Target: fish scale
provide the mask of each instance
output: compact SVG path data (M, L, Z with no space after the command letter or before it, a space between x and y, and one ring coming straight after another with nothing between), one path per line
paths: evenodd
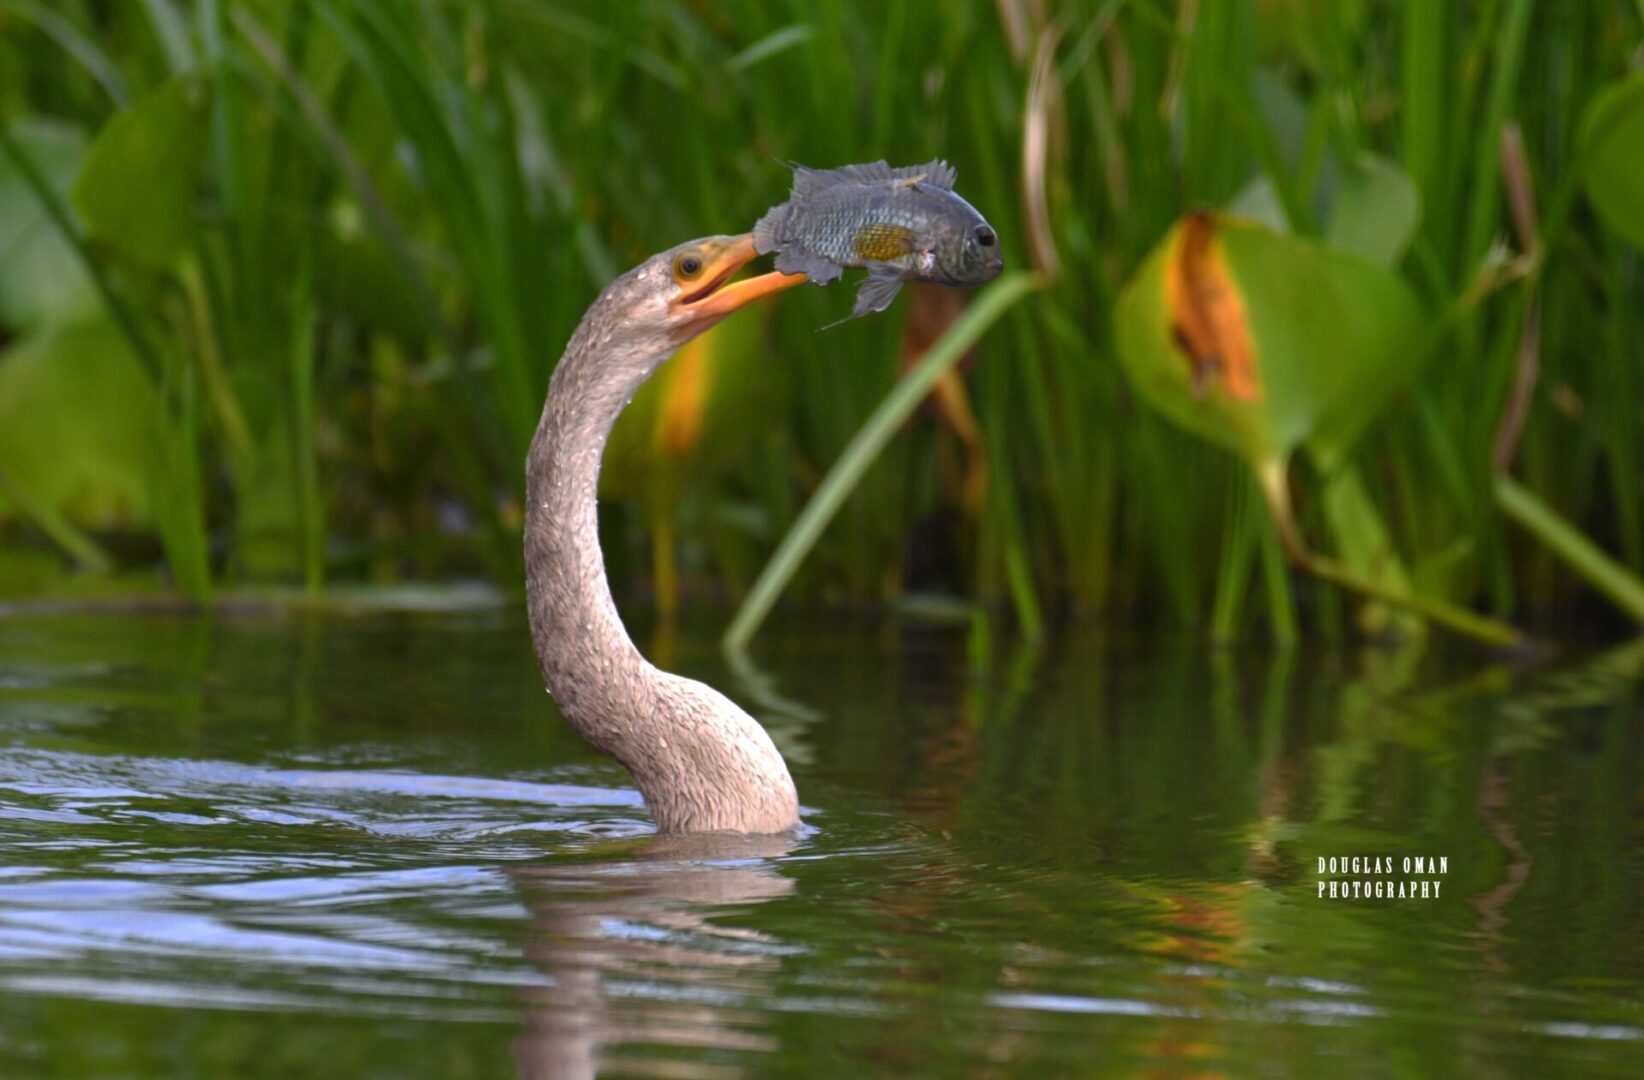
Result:
M963 287L982 285L997 276L1002 267L996 234L979 213L952 190L957 173L946 162L938 160L922 165L892 169L885 161L821 171L795 165L793 187L789 200L764 214L753 230L754 247L761 254L776 253L775 268L783 273L802 273L821 286L838 279L847 267L869 270L850 318L886 309L907 280Z

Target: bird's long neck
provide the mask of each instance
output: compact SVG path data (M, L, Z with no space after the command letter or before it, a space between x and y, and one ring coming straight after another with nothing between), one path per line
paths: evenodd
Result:
M798 799L785 763L763 727L723 695L703 684L655 669L642 657L626 633L613 600L598 539L597 494L601 457L618 414L643 382L673 350L664 337L643 346L622 343L623 309L611 306L609 289L584 317L556 369L528 458L525 545L529 618L543 676L563 715L588 741L616 757L630 771L662 832L729 830L754 833L779 833L798 824Z
M555 370L544 410L528 455L525 542L529 617L543 676L562 713L591 742L629 764L634 726L623 718L652 715L651 686L656 672L642 657L624 629L613 600L598 539L597 494L601 457L620 410L667 352L632 363L602 363L597 336L580 326Z

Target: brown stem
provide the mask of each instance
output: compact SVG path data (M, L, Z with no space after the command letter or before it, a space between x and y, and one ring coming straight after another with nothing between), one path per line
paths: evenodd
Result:
M1539 352L1541 325L1539 292L1533 282L1529 286L1531 294L1527 299L1512 391L1497 429L1492 458L1493 467L1498 474L1509 472L1524 430L1530 406L1539 377Z
M1531 270L1525 279L1528 292L1512 390L1497 429L1492 458L1494 469L1499 473L1509 472L1520 442L1539 375L1539 353L1541 326L1539 297L1540 255L1540 232L1533 180L1524 147L1522 133L1516 122L1509 122L1501 129L1500 162L1512 217L1520 246L1530 259Z

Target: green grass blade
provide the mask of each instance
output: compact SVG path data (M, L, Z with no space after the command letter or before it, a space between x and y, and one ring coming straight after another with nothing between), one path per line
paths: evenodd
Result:
M1534 494L1505 474L1495 477L1494 492L1496 503L1503 512L1530 532L1581 577L1635 621L1644 624L1644 581L1597 546L1582 532L1559 515Z
M1263 524L1260 537L1260 551L1267 594L1271 632L1274 642L1281 646L1291 646L1298 640L1299 634L1294 597L1288 568L1278 538L1268 522Z
M1472 180L1474 185L1469 195L1470 207L1464 253L1465 265L1471 266L1484 254L1497 227L1498 214L1499 174L1496 166L1501 128L1514 104L1513 98L1522 64L1531 5L1530 0L1511 0L1492 50L1490 83L1483 122L1476 128Z
M290 365L289 388L293 421L291 435L302 551L301 558L305 588L311 593L319 593L324 586L325 521L319 486L315 423L316 405L314 383L316 325L313 286L312 247L304 247L291 297Z
M200 413L194 369L189 365L171 364L164 388L173 405L160 404L163 436L156 444L150 466L161 535L174 584L181 592L200 603L208 601L211 590L209 542L205 516L205 491L200 449Z
M173 75L189 70L194 66L194 55L187 33L185 22L172 0L143 0L145 11L154 34L166 56L170 70Z
M302 74L294 69L277 43L243 6L235 6L229 14L237 29L258 56L278 78L316 140L330 156L346 184L358 200L372 226L388 250L397 269L420 300L420 308L452 355L460 354L461 346L456 333L444 319L436 294L412 254L411 243L366 170Z
M1225 509L1223 533L1211 620L1211 639L1218 643L1232 642L1238 636L1244 599L1248 586L1253 561L1255 532L1248 511L1249 496L1247 485L1234 492Z
M793 24L773 32L739 52L726 62L726 70L733 72L739 72L778 55L787 50L810 40L814 33L813 28L806 24Z
M1445 204L1439 185L1444 151L1444 89L1446 28L1450 14L1445 5L1408 0L1405 4L1402 45L1402 99L1399 105L1405 170L1420 191L1429 213L1442 210Z
M8 12L33 24L87 70L117 107L124 107L129 100L129 94L118 71L101 49L66 18L41 4L27 0L0 0L0 13Z
M1006 310L1042 284L1034 275L1019 271L1008 274L984 290L967 310L892 389L845 449L768 562L726 632L722 643L729 652L742 652L801 563L892 436L929 393L938 376L954 364Z

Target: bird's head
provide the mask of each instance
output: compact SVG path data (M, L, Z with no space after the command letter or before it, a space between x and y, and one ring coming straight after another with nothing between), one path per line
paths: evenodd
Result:
M613 316L603 329L609 341L641 346L648 344L672 351L749 303L806 281L805 276L772 272L741 280L732 280L741 269L757 257L750 235L709 237L691 241L653 256L611 284L598 305Z

